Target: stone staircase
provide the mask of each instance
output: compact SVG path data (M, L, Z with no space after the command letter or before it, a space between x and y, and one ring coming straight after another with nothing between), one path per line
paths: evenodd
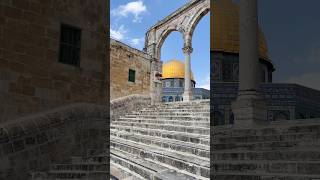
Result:
M211 178L217 180L233 179L238 180L320 180L320 120L309 123L307 119L300 122L289 121L279 122L275 122L264 128L242 129L231 129L225 130L217 128L213 128L214 134L213 139L211 139L211 149L212 171Z
M84 180L99 180L106 179L110 174L108 170L110 165L108 155L105 153L103 153L98 155L90 156L90 158L78 157L71 157L71 161L69 162L57 164L51 164L49 170L45 172L36 172L32 173L31 180L57 180L57 179L61 180L65 179Z
M210 110L209 101L194 101L189 103L183 102L169 103L153 106L149 106L144 108L139 111L129 113L111 122L110 139L110 154L111 176L114 179L173 179L177 180L194 179L209 179L210 175Z

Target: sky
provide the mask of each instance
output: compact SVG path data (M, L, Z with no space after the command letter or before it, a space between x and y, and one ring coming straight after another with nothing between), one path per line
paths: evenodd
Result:
M142 50L144 46L145 38L145 34L149 28L188 2L190 0L175 0L168 2L168 0L110 0L110 36L115 39L125 43L137 49ZM210 89L210 20L209 13L200 20L200 21L195 30L192 43L193 45L193 52L191 56L191 66L196 82L196 87ZM172 59L177 59L184 62L184 57L182 49L183 47L183 40L182 35L178 32L172 32L165 41L161 49L161 61L166 62Z
M319 9L320 5L320 0L308 0L304 1L298 0L259 0L259 22L266 37L269 49L269 54L276 67L276 71L274 73L274 82L285 82L296 83L320 90L320 20L319 22L320 13Z

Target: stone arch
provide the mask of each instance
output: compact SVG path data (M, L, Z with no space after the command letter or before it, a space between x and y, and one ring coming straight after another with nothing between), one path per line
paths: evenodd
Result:
M209 4L204 6L192 17L192 19L190 21L190 25L185 34L185 38L186 44L184 45L191 45L192 47L192 40L193 34L198 24L205 15L207 15L210 10L210 8ZM208 1L207 3L209 3Z
M155 56L155 58L156 56L159 61L161 57L161 50L162 46L169 35L173 32L179 32L182 38L184 38L183 32L180 31L173 28L169 28L171 29L168 29L162 32L160 37L155 48L157 49ZM184 42L184 39L183 40Z
M154 59L159 61L160 59L161 46L168 35L173 31L177 31L183 34L183 37L185 45L191 45L192 36L195 28L202 17L208 13L210 9L210 0L191 0L191 1L164 19L160 21L149 29L146 34L145 46L144 50L154 58Z
M192 99L191 83L188 81L191 77L190 59L190 55L192 52L192 36L195 28L198 23L203 16L209 12L210 8L210 0L190 0L188 3L162 20L160 21L149 29L146 34L144 51L151 57L150 89L151 105L161 100L161 95L162 88L160 84L162 83L160 78L156 77L157 74L161 74L162 70L162 65L160 59L161 52L161 48L165 40L170 33L174 31L178 31L183 35L183 39L184 43L182 49L186 57L186 68L185 72L186 72L184 96L183 100L188 101Z

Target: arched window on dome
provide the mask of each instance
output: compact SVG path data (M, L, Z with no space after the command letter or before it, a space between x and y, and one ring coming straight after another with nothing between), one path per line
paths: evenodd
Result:
M168 100L169 102L173 102L173 97L171 96L169 96Z

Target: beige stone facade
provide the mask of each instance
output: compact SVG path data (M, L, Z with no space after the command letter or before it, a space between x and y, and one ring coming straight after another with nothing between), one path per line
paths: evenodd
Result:
M134 94L143 94L148 95L150 92L150 74L151 60L150 62L151 57L145 53L139 50L133 48L118 41L111 39L110 44L110 100ZM135 82L129 82L129 69L134 70L135 72Z
M107 74L108 64L106 61L106 44L107 40L105 31L106 27L106 5L104 1L79 0L66 1L58 0L52 1L6 0L0 2L0 116L0 123L19 117L41 111L67 104L78 102L84 102L103 103L110 100L104 98L108 93ZM61 24L66 24L79 28L81 32L80 63L80 67L59 63L60 32Z

